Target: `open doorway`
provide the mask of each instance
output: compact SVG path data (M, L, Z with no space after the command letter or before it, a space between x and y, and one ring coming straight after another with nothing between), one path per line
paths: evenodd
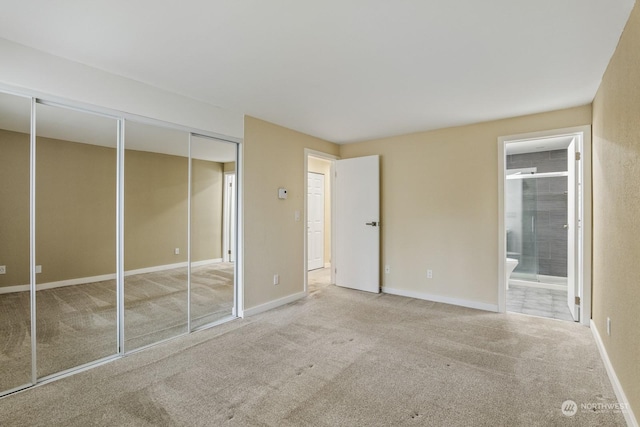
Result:
M500 259L504 268L504 279L500 285L500 310L588 324L589 320L590 287L585 285L589 280L589 266L585 264L585 253L589 252L588 241L585 237L585 203L589 202L585 187L585 156L588 152L588 140L589 133L586 129L572 132L505 138L500 141L502 186L501 191L501 238Z
M312 293L323 287L333 284L332 275L332 177L335 159L331 156L308 151L306 159L306 197L305 211L306 227L305 239L306 291Z

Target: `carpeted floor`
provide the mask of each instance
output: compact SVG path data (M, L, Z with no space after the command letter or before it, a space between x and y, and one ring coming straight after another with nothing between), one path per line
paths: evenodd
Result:
M36 299L37 314L36 318L37 356L38 376L42 377L113 355L117 353L116 302L115 279L101 282L63 287L38 291ZM187 331L187 268L180 268L171 270L127 276L125 280L125 347L127 351L165 339ZM31 372L29 301L29 292L0 294L0 392L30 382ZM217 263L192 268L192 282L191 305L192 329L231 315L233 300L233 264Z
M515 314L498 314L391 295L366 293L332 286L310 283L310 295L302 300L268 312L181 337L78 374L0 399L0 419L3 425L18 426L220 426L544 426L555 425L592 426L624 426L623 415L609 411L582 411L570 418L561 413L561 404L569 398L579 404L616 402L615 396L589 329L578 324Z

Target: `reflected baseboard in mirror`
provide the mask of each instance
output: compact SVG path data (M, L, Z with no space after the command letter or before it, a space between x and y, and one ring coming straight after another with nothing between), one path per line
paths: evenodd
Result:
M58 349L68 348L69 352L52 352L40 361L39 372L53 373L56 366L67 365L77 366L107 354L116 354L116 338L112 331L116 314L114 288L114 281L108 281L69 286L38 291L38 298L49 301L39 307L38 322L42 325L38 343L41 350L49 343L55 343ZM154 324L153 331L164 330L175 335L174 328L182 328L186 333L186 311L175 310L185 304L176 305L174 300L186 301L186 293L166 293L166 286L178 277L176 271L169 270L136 275L136 292L131 288L126 291L128 312L137 323L131 323L131 340L127 340L129 351L150 340L143 334L135 335L137 331L150 331L148 322L156 320L147 316L149 309L162 310L165 320L163 325ZM0 349L0 360L3 366L11 369L3 369L3 376L7 386L15 386L28 382L31 370L30 365L23 362L30 360L29 292L0 294L0 322L3 339ZM234 277L232 263L216 263L192 268L192 300L193 328L198 327L229 316L232 312ZM162 283L163 290L159 293L158 282ZM178 273L184 276L178 278L186 281L185 273ZM175 269L181 272L187 269ZM80 353L78 347L84 349Z

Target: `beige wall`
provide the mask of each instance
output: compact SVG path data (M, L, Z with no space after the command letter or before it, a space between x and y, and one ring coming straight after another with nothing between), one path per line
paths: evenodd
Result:
M36 188L36 263L42 266L42 273L37 275L37 283L43 283L115 273L116 203L116 149L39 137L37 141ZM125 156L126 173L125 178L125 270L187 261L187 158L128 150ZM0 130L0 196L3 202L0 206L0 265L6 265L8 274L0 275L0 287L29 284L29 135ZM192 225L194 233L192 243L194 261L221 258L223 167L222 163L194 160L193 169ZM174 255L174 247L181 247L181 255Z
M0 265L6 265L6 275L0 275L0 287L29 284L29 162L30 139L26 134L0 130Z
M224 171L225 173L230 172L235 172L236 168L236 162L228 162L224 163Z
M308 148L337 156L339 149L337 145L257 119L247 116L245 122L243 178L244 204L244 310L304 291L304 270L303 263L305 225L302 220L304 209L304 193L306 189L306 178L304 174L304 149ZM287 187L288 199L278 200L277 191L279 187ZM273 285L273 274L280 274L280 285ZM297 223L294 219L295 211L300 211L301 219Z
M636 416L640 415L640 331L638 318L640 310L640 221L638 217L640 213L640 6L636 4L614 55L611 60L593 104L593 308L592 319L598 330L618 378ZM611 337L606 334L606 317L611 317Z
M381 273L383 285L403 291L452 298L497 306L498 300L498 172L497 139L501 136L591 124L591 106L577 108L389 138L341 146L340 155L344 158L381 154L381 235L382 266L390 265L391 274ZM433 279L427 279L427 269L433 269Z
M191 241L192 261L198 261L222 258L222 237L223 227L222 223L223 213L223 197L224 175L222 163L199 160L193 160L192 167L192 182Z
M133 270L147 267L185 262L187 258L187 204L188 182L188 158L140 151L128 150L125 153L125 213L124 217L125 231L125 270ZM180 248L180 255L174 255L174 248Z
M324 263L326 264L331 262L331 162L321 159L310 157L308 160L308 171L325 175L324 176L324 254Z
M111 148L38 137L36 148L36 264L42 265L42 273L37 275L37 283L41 283L115 273L116 257L116 149Z
M160 265L179 263L187 261L187 232L188 158L157 153L128 150L125 154L125 270L132 270ZM192 171L194 192L192 217L194 261L222 257L221 241L222 227L222 195L223 179L222 164L195 160ZM180 254L174 254L175 248L180 248Z

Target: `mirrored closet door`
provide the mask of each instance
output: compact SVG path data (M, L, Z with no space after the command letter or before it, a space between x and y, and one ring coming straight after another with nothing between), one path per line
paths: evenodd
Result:
M238 144L191 133L185 129L140 118L127 119L0 91L0 283L0 396L56 376L233 318L236 313L236 250L237 190L235 184Z
M37 103L36 108L35 228L36 298L37 377L40 378L117 354L116 216L116 188L118 123L116 119L65 108Z
M237 154L237 144L200 136L192 135L191 140L191 272L190 278L191 328L196 329L231 316L234 310L235 290L234 257L230 256L235 250L235 186L228 178L229 174L235 174L235 169Z
M0 392L31 383L32 372L31 365L30 256L30 131L31 99L8 94L0 93L0 295Z
M188 332L188 259L189 133L132 121L125 122L124 187L124 324L125 352Z

